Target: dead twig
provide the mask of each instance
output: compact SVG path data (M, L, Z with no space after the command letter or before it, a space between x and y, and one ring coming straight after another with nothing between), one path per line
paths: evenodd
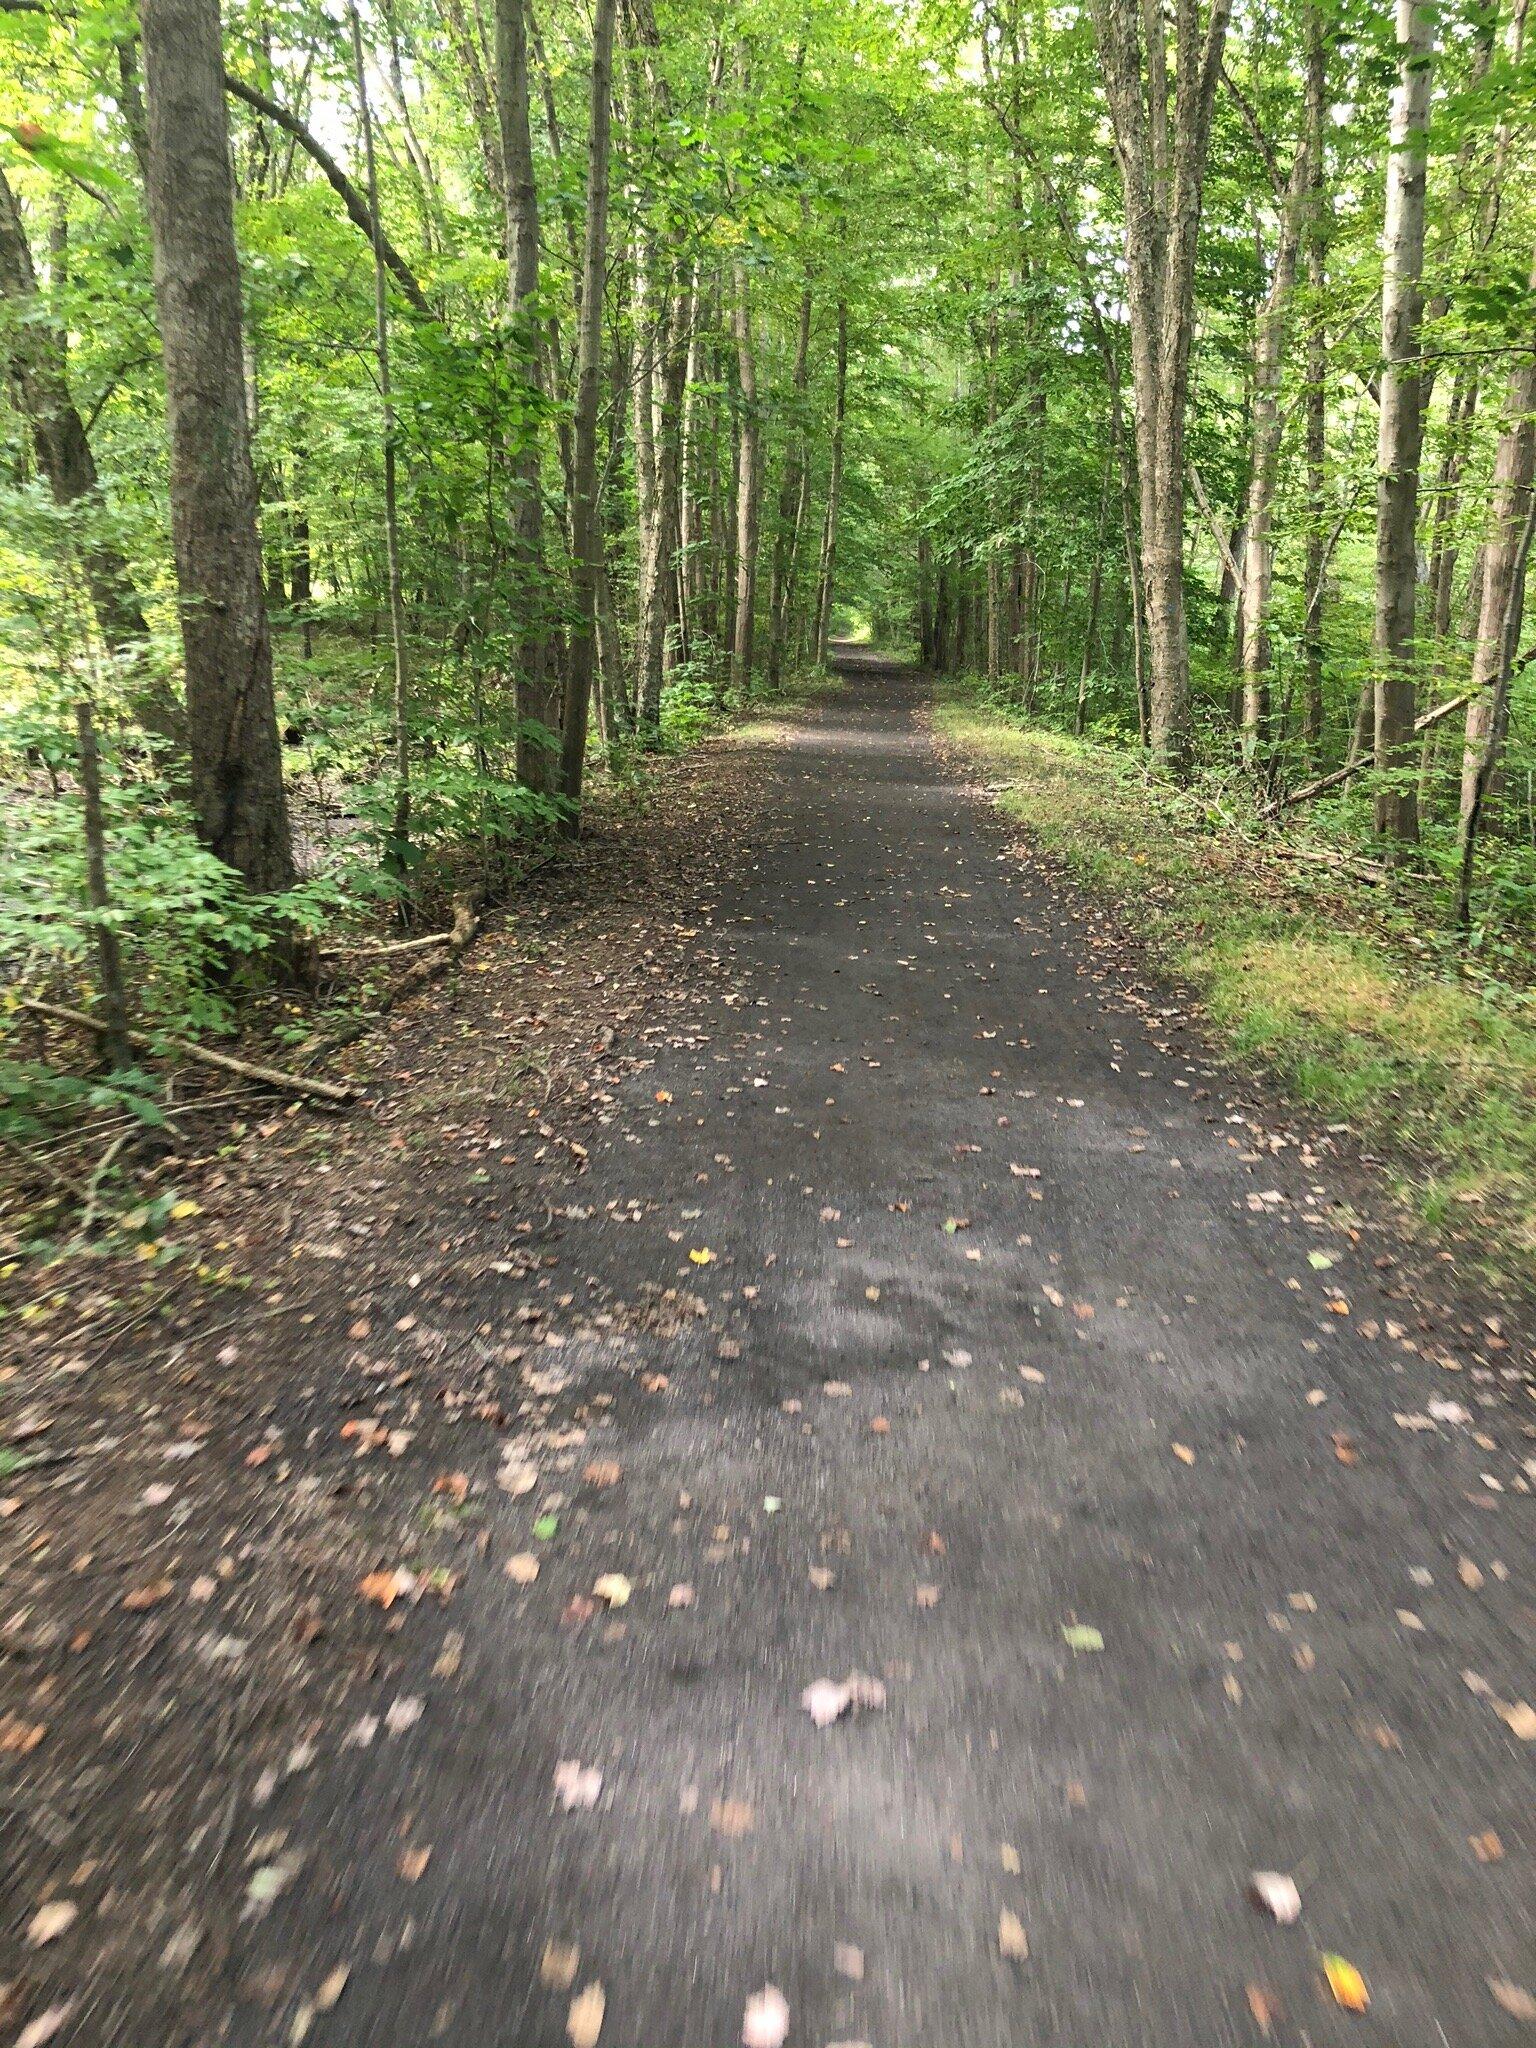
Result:
M311 1096L340 1105L350 1104L359 1092L355 1087L288 1072L214 1050L177 1037L169 1037L160 1042L193 1061L286 1091ZM108 1028L104 1021L81 1011L37 998L22 997L20 1008L103 1036ZM142 1031L128 1030L128 1042L139 1047L154 1050L158 1041Z

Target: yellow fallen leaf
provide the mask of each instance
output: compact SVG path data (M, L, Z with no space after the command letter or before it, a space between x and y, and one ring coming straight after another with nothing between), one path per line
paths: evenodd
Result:
M611 1608L620 1608L628 1603L632 1592L631 1582L623 1575L616 1573L606 1573L599 1576L593 1585L593 1597L603 1601Z
M690 1250L688 1255L691 1262L701 1266L715 1261L716 1255L712 1249L705 1247Z
M571 2003L567 2023L567 2032L573 2048L594 2048L600 2036L605 2014L606 2000L602 1984L595 1982L586 1987Z
M1196 1453L1188 1446L1179 1442L1173 1442L1171 1446L1174 1455L1184 1464L1192 1466L1196 1460Z
M1323 1973L1336 2003L1348 2011L1364 2013L1370 2004L1369 1994L1364 1978L1357 1968L1343 1957L1333 1953L1325 1953L1320 1957Z
M1005 1959L1023 1961L1028 1959L1029 1950L1026 1932L1018 1916L1005 1907L999 1913L998 1938L999 1952Z

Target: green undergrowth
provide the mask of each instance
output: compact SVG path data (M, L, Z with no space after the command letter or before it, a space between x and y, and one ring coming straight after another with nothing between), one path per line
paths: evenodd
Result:
M1195 798L1159 785L1126 750L1013 723L961 685L946 686L936 707L936 729L993 781L995 801L1041 851L1123 914L1161 967L1192 985L1233 1053L1281 1081L1291 1099L1349 1127L1388 1154L1398 1194L1429 1236L1453 1236L1497 1281L1536 1283L1536 1008L1530 993L1462 975L1447 955L1428 955L1409 904L1275 844Z

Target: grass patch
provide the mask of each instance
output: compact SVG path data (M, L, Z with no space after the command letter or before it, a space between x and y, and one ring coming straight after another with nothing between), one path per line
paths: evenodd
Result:
M947 688L936 705L935 728L991 779L999 807L1025 827L1033 844L1121 911L1161 965L1193 986L1232 1052L1282 1081L1290 1097L1391 1152L1398 1192L1430 1235L1452 1234L1496 1280L1536 1283L1536 1016L1530 995L1490 980L1472 981L1441 961L1417 959L1412 905L1280 850L1299 842L1268 839L1208 798L1161 786L1124 750L1017 725L958 685Z

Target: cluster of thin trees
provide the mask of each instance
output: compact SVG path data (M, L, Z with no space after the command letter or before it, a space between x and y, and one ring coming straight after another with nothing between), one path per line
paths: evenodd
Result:
M1097 0L1081 19L981 0L955 51L979 50L987 128L975 142L986 224L961 285L968 417L985 446L960 513L967 544L922 573L918 606L927 651L1003 673L1038 676L1044 611L1069 606L1084 704L1091 670L1132 670L1143 737L1161 766L1183 777L1197 755L1204 674L1190 660L1221 646L1233 686L1220 703L1246 763L1270 786L1318 781L1331 760L1373 771L1375 827L1391 848L1416 840L1427 750L1451 717L1465 725L1458 808L1467 860L1506 739L1531 536L1536 360L1527 0L1447 11L1405 0L1378 20L1317 0L1232 17L1228 0ZM936 533L955 510L941 485ZM1347 639L1363 604L1361 645Z

